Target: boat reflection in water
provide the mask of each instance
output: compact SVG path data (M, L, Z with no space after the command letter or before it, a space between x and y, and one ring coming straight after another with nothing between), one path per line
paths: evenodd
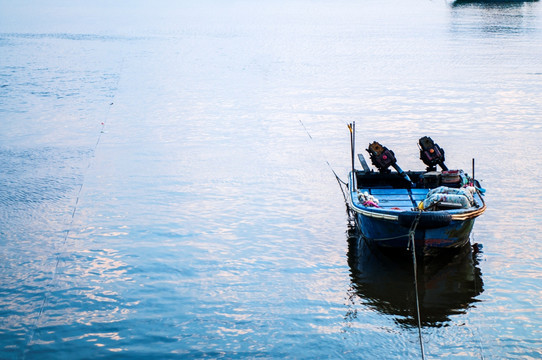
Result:
M417 326L416 311L416 304L412 257L387 254L377 248L369 247L362 237L350 232L349 240L348 261L351 270L352 286L350 292L350 304L357 303L356 298L360 298L363 304L384 314L393 316L395 322L405 326ZM445 326L452 315L464 313L477 302L476 297L483 292L483 284L478 263L478 246L469 243L451 253L447 253L434 257L417 259L417 278L422 326ZM347 318L356 318L356 310L348 311Z

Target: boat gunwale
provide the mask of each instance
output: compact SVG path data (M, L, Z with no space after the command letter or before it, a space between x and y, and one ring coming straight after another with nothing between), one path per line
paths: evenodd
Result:
M359 190L364 189L364 188L352 190L352 186L349 186L349 205L352 210L362 215L374 218L391 221L398 221L400 214L421 212L422 216L430 213L415 209L407 210L400 210L384 209L372 207L369 208L364 206L362 207L354 203L354 195ZM486 211L486 205L482 194L477 190L478 196L482 202L482 206L476 208L445 210L431 211L432 214L437 213L445 213L450 214L452 221L463 221L476 218ZM351 171L349 178L349 183L352 184L353 180L353 174Z
M387 220L394 221L398 221L399 214L408 213L414 213L419 212L415 210L395 210L372 208L363 208L363 209L355 204L350 200L351 209L360 214L366 216L374 218ZM446 210L432 211L431 214L438 213L449 213L452 221L462 221L466 220L473 219L481 215L486 209L485 202L482 207L474 209L456 210ZM425 214L430 214L427 212L419 211L422 215ZM460 213L451 213L451 211L460 211Z

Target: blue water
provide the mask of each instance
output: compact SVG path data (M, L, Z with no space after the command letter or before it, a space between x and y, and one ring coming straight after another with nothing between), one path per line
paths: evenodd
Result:
M415 319L411 264L389 261L348 237L348 220L341 191L331 169L345 181L350 164L348 123L356 120L358 153L375 139L394 150L402 169L421 169L416 142L420 136L431 135L445 150L448 167L469 169L476 157L476 176L487 190L488 211L476 221L470 246L456 256L429 264L421 271L423 339L426 358L469 359L542 359L542 229L540 140L542 133L542 4L536 2L455 5L444 1L244 1L94 1L0 1L0 359L166 358L417 359L422 357Z

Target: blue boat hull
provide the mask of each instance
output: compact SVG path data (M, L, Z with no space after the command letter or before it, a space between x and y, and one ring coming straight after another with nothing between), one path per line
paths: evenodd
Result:
M462 246L469 242L470 234L474 224L474 219L459 221L452 221L446 226L434 228L425 228L422 226L417 226L414 232L414 237L416 249L420 251L424 251L432 249L446 249L457 248ZM378 246L383 248L394 249L407 249L409 244L410 227L403 226L397 221L376 218L357 213L356 220L358 230L365 240Z
M419 253L426 253L437 252L441 250L459 248L469 242L471 232L476 218L485 211L485 205L481 193L477 192L473 195L474 204L468 207L447 206L430 210L419 209L418 205L425 200L431 188L422 183L424 172L408 172L409 177L416 180L408 186L404 186L404 181L399 175L392 173L388 174L370 173L357 171L355 180L350 173L349 190L349 208L354 217L359 234L369 243L385 249L395 249L401 251L409 250L410 234L414 235L415 250Z

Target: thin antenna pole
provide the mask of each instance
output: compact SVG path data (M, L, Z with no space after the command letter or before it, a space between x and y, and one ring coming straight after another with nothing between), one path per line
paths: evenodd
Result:
M350 137L351 143L351 156L352 176L352 184L354 188L355 189L351 189L351 191L356 189L356 177L354 161L355 151L355 121L349 125L349 128L351 133Z
M472 162L472 176L473 184L475 187L475 160L473 157Z

